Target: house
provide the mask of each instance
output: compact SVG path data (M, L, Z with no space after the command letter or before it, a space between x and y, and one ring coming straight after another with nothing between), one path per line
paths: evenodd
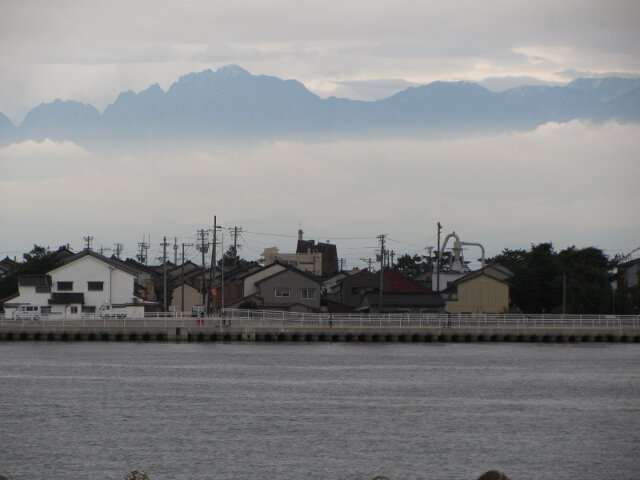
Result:
M355 310L360 308L364 299L367 294L378 294L380 286L380 278L379 274L371 272L367 270L363 270L347 276L339 282L340 288L339 292L332 295L328 295L329 300L349 307Z
M621 280L619 287L624 290L640 290L640 259L636 259L620 264L617 267Z
M436 313L444 311L444 302L441 295L408 278L393 270L385 269L383 272L382 313ZM339 291L327 292L325 301L328 311L343 312L346 307L355 312L380 312L380 272L373 273L367 270L362 270L346 276L338 282Z
M246 301L253 301L260 309L305 312L320 311L321 284L317 277L289 265L276 261L275 263L244 277L243 282L243 297L226 304L230 308L237 308Z
M507 281L511 274L507 268L497 264L491 264L479 270L467 274L452 282L444 292L446 304L445 309L446 313L491 313L498 314L507 312L509 308L509 285Z
M155 306L155 302L146 302L135 294L135 272L112 260L89 250L85 250L64 259L61 265L44 275L26 275L19 278L19 292L4 303L5 315L10 317L20 305L30 305L37 306L43 314L59 315L69 318L81 318L84 314L97 314L101 306L108 306L113 313L129 316L143 316L146 306Z
M213 287L216 288L215 305L216 310L227 306L228 304L244 297L244 290L245 278L263 269L263 267L256 262L251 262L245 265L218 271Z
M445 303L440 293L431 291L426 290L418 292L411 292L387 291L383 292L382 301L382 313L409 313L413 314L432 313L440 313L444 312ZM374 313L380 312L379 304L380 298L378 294L372 293L367 293L364 297L360 309Z
M9 275L18 267L19 263L14 260L12 260L7 255L4 259L0 260L0 279Z
M323 277L322 282L322 288L323 294L333 294L338 293L340 289L341 281L345 279L349 274L342 271L340 271Z

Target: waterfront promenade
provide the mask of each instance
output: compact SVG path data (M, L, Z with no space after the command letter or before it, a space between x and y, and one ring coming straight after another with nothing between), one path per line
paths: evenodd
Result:
M179 312L148 314L141 318L97 318L91 315L73 319L52 316L29 319L0 318L0 341L99 341L256 342L460 342L625 342L640 343L640 316L590 315L488 315L406 314L316 314L247 310L225 310L218 315L202 318L187 316Z

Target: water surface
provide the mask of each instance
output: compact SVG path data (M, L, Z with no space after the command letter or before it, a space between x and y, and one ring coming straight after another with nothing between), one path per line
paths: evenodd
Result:
M368 480L381 473L395 480L474 480L484 471L496 468L508 474L512 480L640 478L640 346L634 345L410 344L229 344L1 343L0 352L0 473L15 479L120 479L132 468L145 468L154 480L185 479Z

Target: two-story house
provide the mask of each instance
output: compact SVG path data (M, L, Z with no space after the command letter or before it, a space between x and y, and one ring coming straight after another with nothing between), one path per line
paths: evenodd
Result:
M5 302L5 315L10 317L20 305L35 305L44 314L59 315L68 318L79 318L84 315L97 313L101 307L108 307L111 314L119 314L129 316L143 316L145 305L156 305L152 302L145 302L134 294L136 276L134 271L129 271L121 264L87 249L65 259L60 266L50 271L45 275L32 275L21 277L19 281L19 292Z
M258 308L262 309L305 312L319 311L322 285L318 278L308 273L277 261L271 265L244 277L243 284L244 296L226 305L230 308L235 308L247 301L254 302Z

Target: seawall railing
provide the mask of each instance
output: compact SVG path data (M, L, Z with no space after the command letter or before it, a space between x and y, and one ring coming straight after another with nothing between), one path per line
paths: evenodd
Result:
M400 314L396 313L350 314L306 313L260 310L223 309L216 316L192 317L191 312L147 313L143 317L129 318L100 318L92 314L87 314L80 318L66 318L60 315L14 318L6 318L0 315L0 327L18 326L80 327L116 327L187 328L210 327L269 328L299 327L304 328L396 328L400 327L413 328L451 327L494 328L605 328L640 327L640 315L560 315L550 314L528 315L468 314Z

